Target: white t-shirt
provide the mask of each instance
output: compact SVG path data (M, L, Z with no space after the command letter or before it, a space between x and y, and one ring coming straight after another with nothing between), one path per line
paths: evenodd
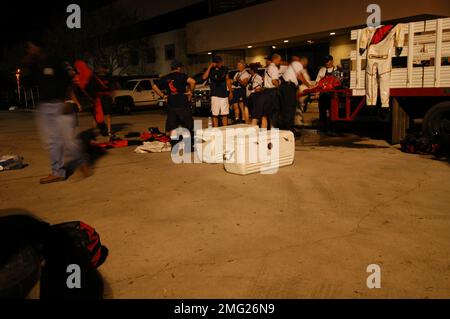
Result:
M247 87L247 97L251 95L251 94L255 92L255 89L264 87L263 86L264 82L263 77L256 73L255 75L251 76L249 80L249 84ZM252 90L250 90L250 87L252 87Z
M304 75L303 76L306 81L310 86L314 86L316 83L315 81L311 81L311 78L307 70L308 69L304 69L300 72ZM300 88L301 92L309 88L306 84L302 83L298 83L300 84Z
M264 83L264 87L267 88L275 88L275 86L272 82L272 80L279 80L280 74L279 76L279 71L277 67L274 63L271 63L267 68L265 72Z
M303 66L300 62L296 61L293 61L289 66L286 71L283 75L284 80L287 82L291 82L296 85L300 84L298 82L298 76L302 73L303 67Z
M336 65L335 67L331 68L322 67L319 71L316 81L317 82L318 82L325 77L326 73L331 73L337 69Z
M279 75L281 76L285 73L289 66L287 65L280 65L278 69L279 69Z
M251 77L250 73L245 70L241 72L237 72L234 77L233 80L235 82L239 80L244 81L242 80L249 79ZM232 87L236 88L235 86Z

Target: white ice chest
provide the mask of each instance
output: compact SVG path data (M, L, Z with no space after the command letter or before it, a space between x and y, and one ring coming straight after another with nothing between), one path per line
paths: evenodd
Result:
M233 125L216 128L211 128L201 129L196 131L196 152L198 157L203 163L218 164L224 162L224 154L233 152L236 142L236 134L244 134L249 128L257 132L259 127L255 125L239 124L237 125Z
M267 132L267 138L258 137L257 139L253 138L237 138L237 144L233 154L228 152L226 155L226 160L224 163L224 167L227 172L240 175L247 175L257 173L272 174L277 172L279 168L294 164L295 152L295 139L294 134L290 131L272 130ZM267 156L257 156L255 161L255 149L258 149L258 152L266 152ZM254 154L250 157L250 150ZM235 153L240 151L240 156Z

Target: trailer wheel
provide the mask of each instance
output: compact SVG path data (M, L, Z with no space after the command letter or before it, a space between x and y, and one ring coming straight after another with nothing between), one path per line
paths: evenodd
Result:
M435 105L429 110L425 116L422 129L425 136L430 137L436 132L446 133L450 133L450 101L445 101Z

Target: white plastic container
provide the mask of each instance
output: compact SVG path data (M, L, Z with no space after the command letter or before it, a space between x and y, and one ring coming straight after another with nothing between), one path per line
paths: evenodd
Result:
M290 131L270 130L265 137L262 133L256 138L238 138L234 153L227 153L224 167L227 172L240 175L247 175L256 173L269 174L274 174L278 172L279 168L294 164L295 152L295 139L294 134Z
M237 125L232 125L224 127L203 129L196 131L195 139L196 147L196 153L200 161L204 163L218 164L224 162L224 154L232 152L236 144L236 140L237 136L242 136L246 134L256 134L259 130L258 126L243 124L239 124Z

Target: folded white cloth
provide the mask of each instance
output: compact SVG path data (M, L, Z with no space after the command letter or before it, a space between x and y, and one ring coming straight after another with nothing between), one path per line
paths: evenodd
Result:
M137 147L134 151L134 152L139 154L152 153L170 152L171 150L171 146L169 142L163 143L165 142L156 141L152 141L154 142L144 142L143 145Z

